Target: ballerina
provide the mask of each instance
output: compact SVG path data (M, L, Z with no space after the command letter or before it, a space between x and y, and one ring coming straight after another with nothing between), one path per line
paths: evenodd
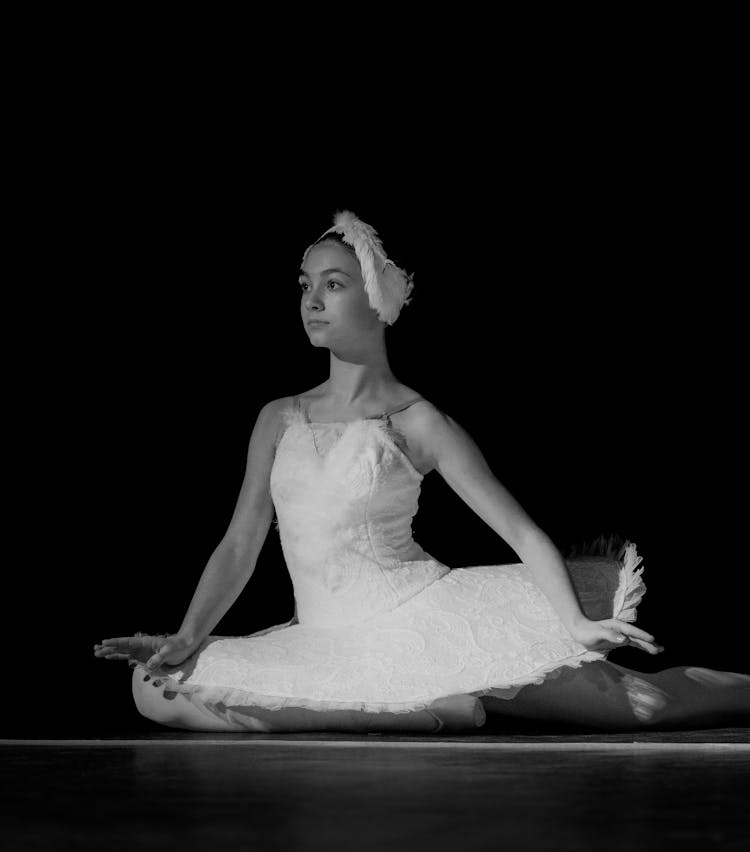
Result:
M245 477L228 529L207 564L177 633L107 638L94 646L95 657L130 662L134 702L142 715L165 726L204 731L414 731L467 730L484 724L487 714L582 724L609 731L725 724L750 710L750 675L684 666L647 674L608 661L609 651L627 644L653 655L663 650L653 635L635 624L636 608L645 591L634 543L601 539L583 553L565 558L491 471L476 442L456 420L394 377L387 359L385 332L409 301L414 279L388 259L376 231L346 210L302 256L300 313L311 344L331 351L328 380L300 395L272 400L261 408L250 439ZM434 471L520 556L520 563L451 569L427 554L410 535L422 479ZM211 633L248 583L275 512L295 596L294 618L247 636L223 637Z

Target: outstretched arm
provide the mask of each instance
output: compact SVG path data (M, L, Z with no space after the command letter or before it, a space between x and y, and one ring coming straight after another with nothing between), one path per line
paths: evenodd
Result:
M205 567L178 633L165 637L118 637L104 640L101 646L95 646L95 655L114 659L137 657L153 667L164 662L176 665L190 655L213 630L234 602L254 572L257 559L270 527L273 515L273 505L270 493L270 473L275 453L275 444L285 399L271 401L260 410L250 439L245 474L234 512L225 535L214 550Z
M269 531L274 511L270 491L270 474L275 454L275 442L280 420L280 413L284 399L270 402L263 406L257 418L249 443L245 474L233 515L224 536L207 564L178 633L192 640L200 640L209 635L234 602L254 572L258 556Z
M536 582L550 601L568 630L578 640L595 647L597 642L604 641L615 647L623 643L625 634L634 644L652 653L657 653L658 649L653 643L654 637L638 628L615 619L596 622L587 619L581 608L563 557L547 535L540 529L511 494L496 478L481 451L468 432L451 417L429 403L416 406L410 425L410 431L416 436L422 450L449 485L473 511L489 525L518 555L531 572Z

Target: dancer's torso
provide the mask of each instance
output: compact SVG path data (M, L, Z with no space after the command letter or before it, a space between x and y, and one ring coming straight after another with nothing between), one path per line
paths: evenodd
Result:
M271 473L271 494L275 504L282 547L294 587L299 623L317 626L340 626L359 623L372 616L392 610L450 570L432 558L412 538L411 523L416 511L423 476L405 452L405 440L390 417L395 411L384 412L384 416L341 422L312 421L299 397L284 411L284 424ZM409 401L398 407L405 411Z

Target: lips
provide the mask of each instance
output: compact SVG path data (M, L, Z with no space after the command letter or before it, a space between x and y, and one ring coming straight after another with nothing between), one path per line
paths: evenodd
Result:
M329 324L328 323L327 321L315 320L311 320L306 324L311 325Z

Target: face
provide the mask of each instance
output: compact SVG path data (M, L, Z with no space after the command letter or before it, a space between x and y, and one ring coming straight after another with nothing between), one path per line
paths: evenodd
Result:
M311 343L329 348L351 344L379 330L383 323L378 319L376 311L371 307L365 289L357 257L336 242L322 242L309 251L299 275L299 284L301 291L301 316ZM324 321L322 325L308 325L312 319Z

